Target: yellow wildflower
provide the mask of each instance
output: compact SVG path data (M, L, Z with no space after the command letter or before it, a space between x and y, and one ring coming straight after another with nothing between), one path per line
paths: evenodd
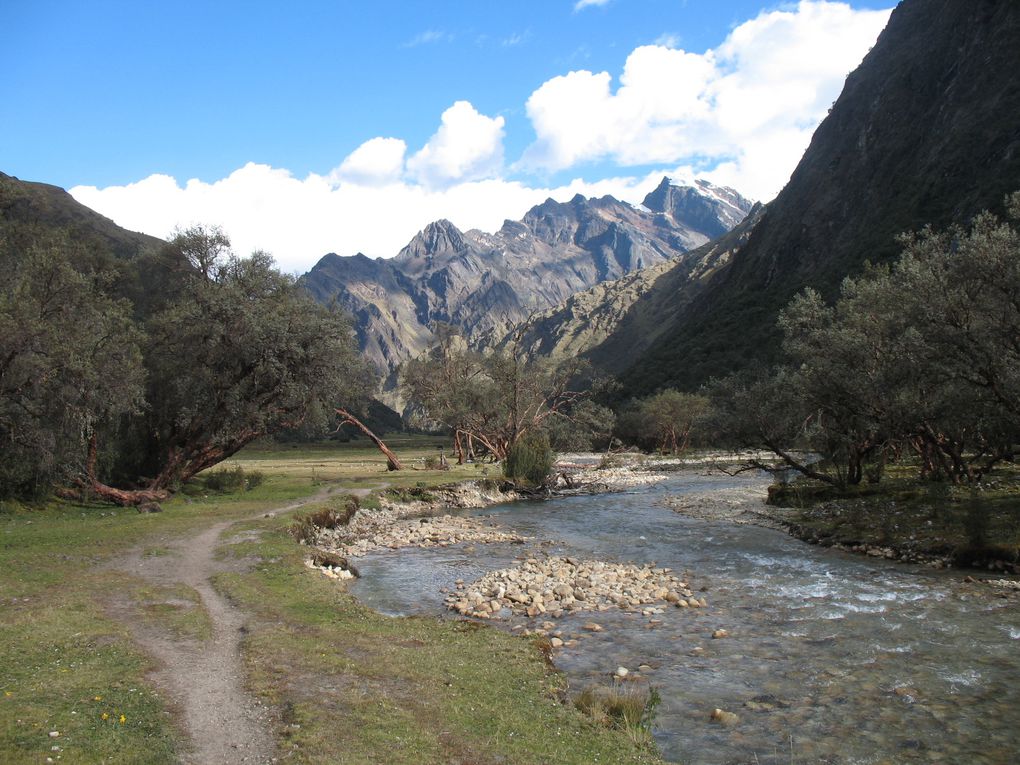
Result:
M98 695L96 695L95 697L94 695L94 700L97 701L97 702L102 700L102 696Z
M126 722L126 718L125 715L122 714L119 719L120 724L124 724Z
M109 714L107 712L103 712L101 715L101 719L105 721L106 720L109 718Z

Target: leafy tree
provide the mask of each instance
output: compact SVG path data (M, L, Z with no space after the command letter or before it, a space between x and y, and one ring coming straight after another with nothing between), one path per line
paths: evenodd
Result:
M117 458L104 470L90 459L79 483L100 497L123 504L159 501L195 474L227 458L253 440L283 427L295 427L313 417L331 418L335 406L356 402L368 392L372 380L358 352L346 318L313 302L297 288L293 279L278 272L268 254L259 251L244 259L224 254L221 232L199 229L181 233L169 243L164 262L198 262L202 267L172 269L162 297L154 304L145 324L147 336L143 346L146 407L141 415L130 419L110 441ZM215 257L194 259L184 254L186 247L206 253L215 250Z
M545 484L551 473L554 460L553 452L547 434L540 432L532 432L522 437L510 448L503 465L503 473L507 479L524 482L538 486Z
M706 389L712 403L707 427L719 444L735 448L747 448L772 452L779 458L784 466L831 485L845 487L847 483L846 472L840 469L839 440L822 426L822 418L810 408L803 394L805 382L796 371L788 367L770 369L758 367L723 379L710 381ZM753 467L770 470L773 466L752 458L748 463ZM812 455L823 455L823 465L812 459Z
M0 242L0 264L6 276L0 287L0 496L25 496L51 491L55 484L67 481L98 455L87 447L94 434L122 415L139 412L142 402L142 369L139 345L143 337L132 322L129 303L107 296L111 273L78 270L74 263L89 260L79 246L62 234L34 238L36 242L27 249Z
M810 289L793 300L780 317L785 351L792 365L775 371L770 377L738 378L714 385L715 404L731 420L722 427L745 445L769 448L793 468L841 486L857 483L870 471L876 481L887 456L909 447L920 457L922 477L960 481L974 479L1001 460L1012 459L1020 436L1020 236L1014 226L986 213L977 217L968 231L958 226L941 233L930 230L902 238L904 254L891 268L869 269L862 277L844 280L838 301L829 307ZM822 455L828 471L798 464L791 451L795 446ZM1020 219L1020 193L1006 201L1013 220Z
M705 416L710 406L709 400L704 395L681 392L674 389L667 389L636 402L628 420L631 438L636 442L646 444L663 452L668 451L673 454L682 453L689 444L692 431Z
M611 439L616 421L616 415L612 410L589 399L584 399L568 409L549 419L544 429L548 436L551 447L559 452L585 452L597 448L605 448Z
M420 418L451 428L459 442L461 435L479 443L497 459L505 459L511 447L527 434L545 427L554 417L567 417L573 406L589 396L591 389L576 382L587 369L585 362L575 359L559 364L544 360L528 361L516 346L484 356L468 350L453 332L441 332L435 345L419 358L406 362L402 371L402 384L406 397L416 409Z

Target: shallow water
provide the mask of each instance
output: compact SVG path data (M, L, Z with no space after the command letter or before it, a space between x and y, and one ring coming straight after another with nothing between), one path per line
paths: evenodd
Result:
M685 574L691 588L708 597L709 609L666 609L653 625L648 617L613 610L564 617L556 621L565 638L578 637L578 645L556 652L555 660L576 691L594 682L607 682L615 667L651 666L638 674L662 696L652 730L665 758L706 765L821 763L1012 763L1020 757L1020 617L1015 601L995 598L980 586L960 583L960 575L851 556L806 545L782 533L756 527L726 525L682 517L659 504L665 495L738 486L746 479L687 475L624 493L515 504L477 511L520 533L553 542L540 545L539 552L663 565ZM388 614L446 613L441 588L453 589L455 580L473 581L489 570L515 564L516 558L536 553L536 545L478 545L375 553L358 560L362 576L351 589L364 602ZM714 707L737 713L738 723L725 727L708 719ZM595 620L606 629L599 633L584 632L580 625ZM713 630L726 629L730 637L712 640ZM532 622L519 616L503 625Z

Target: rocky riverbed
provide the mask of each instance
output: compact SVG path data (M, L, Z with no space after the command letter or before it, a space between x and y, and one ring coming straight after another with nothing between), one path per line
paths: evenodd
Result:
M599 560L582 560L572 557L549 557L544 559L530 558L518 566L491 571L472 584L456 583L456 592L446 595L447 608L463 615L486 619L503 617L515 613L534 618L545 616L555 617L587 611L603 611L613 608L637 611L648 617L661 612L664 607L691 608L707 608L707 600L694 595L687 583L674 576L669 568L657 568L650 565L611 563Z
M443 547L464 543L523 543L530 538L504 531L489 519L448 514L451 509L482 508L519 500L527 496L509 484L495 481L473 481L453 485L381 494L380 509L360 508L347 524L331 529L318 529L311 546L342 559L359 557L383 549ZM600 493L622 491L633 487L657 483L669 477L668 466L662 470L640 464L637 458L628 457L612 466L602 466L590 459L585 464L562 459L556 466L556 481L545 496L554 497L569 493ZM348 578L342 567L314 563L314 556L307 563L333 578Z
M964 762L987 765L1010 761L1018 745L1016 671L1020 627L1009 585L990 587L927 568L891 565L884 557L845 555L801 544L786 535L740 523L697 517L708 495L722 492L716 510L740 515L739 493L762 494L754 476L708 475L702 467L674 472L668 481L621 493L506 504L467 514L501 522L500 530L534 538L528 545L503 544L378 550L357 559L364 576L349 585L361 601L390 614L442 614L464 600L468 617L537 636L576 690L609 682L650 681L662 698L652 729L666 759L717 765L739 762L892 762L903 763ZM633 606L625 588L600 602L604 609L572 610L573 601L592 602L589 566L600 563L632 582L665 575L687 609L661 598ZM666 509L667 500L689 494L679 513ZM679 582L699 600L694 608Z
M675 512L685 516L702 520L719 521L741 525L757 525L777 529L783 528L782 524L769 515L764 504L770 479L747 481L747 486L667 496L663 503Z
M377 550L386 549L394 550L407 547L443 547L463 543L525 542L528 538L501 530L485 519L448 515L433 517L403 518L397 513L386 509L374 511L359 511L349 525L335 529L323 529L318 532L315 546L343 557L358 557Z

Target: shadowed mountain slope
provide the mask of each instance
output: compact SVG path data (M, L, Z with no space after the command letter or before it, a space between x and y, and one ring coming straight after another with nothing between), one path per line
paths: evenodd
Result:
M932 224L937 227L967 220L984 208L1000 212L1004 195L1020 185L1020 3L995 0L904 0L893 12L888 25L858 69L848 77L843 92L819 128L790 181L756 225L747 242L680 313L623 378L626 390L637 395L670 385L693 389L711 376L724 374L757 360L771 361L778 352L777 313L793 295L810 284L831 299L845 275L858 273L866 261L887 262L898 254L897 234ZM625 326L612 342L626 347L635 337Z

